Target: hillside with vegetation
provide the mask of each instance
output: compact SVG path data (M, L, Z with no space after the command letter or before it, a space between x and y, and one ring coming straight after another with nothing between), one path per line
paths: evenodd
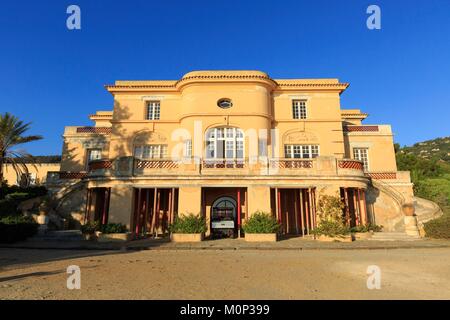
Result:
M450 136L446 137L430 140L417 143L412 146L405 146L399 150L403 154L410 155L414 155L423 159L443 161L450 164Z
M425 226L425 230L428 236L438 238L450 238L450 137L444 137L417 143L411 146L400 147L397 143L395 146L398 170L407 170L411 171L411 178L414 185L414 191L416 196L431 200L435 202L441 207L445 215L438 219L428 222Z

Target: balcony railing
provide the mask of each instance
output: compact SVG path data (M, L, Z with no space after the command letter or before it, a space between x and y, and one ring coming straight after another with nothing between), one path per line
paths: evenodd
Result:
M90 164L88 165L89 171L92 171L106 169L111 169L113 166L113 162L110 160L94 160L88 163Z
M77 133L86 133L103 134L111 134L112 130L112 128L110 127L77 127L76 130Z
M347 126L344 126L343 128L344 132L378 132L379 130L379 126L377 125L351 125Z
M56 172L50 172L50 170L47 174L47 180L46 178L47 183L58 182L56 181L65 180L80 180L86 177L88 173L86 172L68 172L64 171Z
M364 169L363 164L361 161L350 159L347 159L343 160L338 160L338 167L341 169L351 169L361 171Z
M282 159L271 159L269 160L269 164L271 169L312 169L313 167L313 159L300 159L284 158Z
M393 179L397 179L397 172L368 172L370 173L366 173L366 175L373 179L382 180Z
M371 177L375 179L395 179L395 173L377 173L365 175L362 162L354 159L338 159L326 156L308 159L286 158L269 158L247 159L204 159L200 158L176 159L142 159L126 156L112 160L108 159L94 160L89 163L89 172L57 172L51 173L51 180L78 179L107 176L111 177L154 176L209 176L213 175L234 176L238 175L249 176L343 176Z
M144 160L140 159L136 159L135 162L135 168L138 169L174 169L179 168L181 162L176 160L158 159Z
M205 169L242 169L245 167L248 162L246 159L206 159L202 161L202 167Z

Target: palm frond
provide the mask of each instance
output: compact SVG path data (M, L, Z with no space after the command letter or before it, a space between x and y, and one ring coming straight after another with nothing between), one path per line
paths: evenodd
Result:
M10 113L7 112L0 115L0 181L3 181L3 167L5 163L10 163L13 169L18 176L29 173L27 164L31 164L37 171L36 161L32 155L23 150L13 150L12 148L18 145L42 139L42 136L36 135L24 136L24 133L30 129L31 123L25 123Z

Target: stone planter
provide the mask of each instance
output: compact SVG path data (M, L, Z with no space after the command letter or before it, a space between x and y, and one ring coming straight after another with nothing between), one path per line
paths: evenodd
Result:
M199 242L203 240L204 236L204 234L202 233L186 234L182 233L172 233L171 236L171 241L176 242L181 242L179 243L186 242Z
M245 236L245 241L250 242L276 242L277 240L277 234L275 233L259 233L261 234L255 233L246 233Z
M419 237L420 235L418 226L417 222L417 218L414 216L405 216L404 219L405 229L405 233L410 236Z
M97 241L100 242L123 242L132 240L132 234L130 233L112 233L108 234L100 233L98 236Z
M353 242L352 235L341 236L337 237L332 237L324 235L320 235L315 237L316 240L324 242Z
M88 241L92 241L97 239L96 235L93 233L91 234L84 234L82 235L84 240Z
M39 225L47 225L49 221L49 217L46 215L39 214L41 215L37 216L36 221Z

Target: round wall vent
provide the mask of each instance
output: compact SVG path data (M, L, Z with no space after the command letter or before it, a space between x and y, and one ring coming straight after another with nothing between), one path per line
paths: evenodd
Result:
M225 98L221 98L223 99L218 100L217 105L221 108L225 109L229 108L233 106L231 99Z

